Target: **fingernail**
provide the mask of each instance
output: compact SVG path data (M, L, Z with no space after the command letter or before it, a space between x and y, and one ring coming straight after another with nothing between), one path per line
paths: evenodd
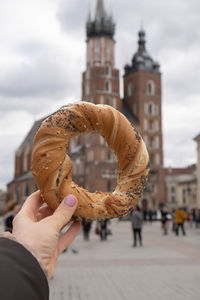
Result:
M76 197L75 196L70 194L70 196L69 194L66 198L65 196L64 203L68 206L73 207L75 205L76 201Z

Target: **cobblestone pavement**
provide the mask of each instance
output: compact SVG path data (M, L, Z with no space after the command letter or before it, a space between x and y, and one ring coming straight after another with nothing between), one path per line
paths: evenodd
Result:
M159 223L145 225L143 229L143 237L144 247L132 248L132 234L129 222L122 222L112 221L111 227L113 235L109 237L108 241L100 242L99 238L94 233L95 223L93 226L90 242L83 241L82 233L80 233L67 252L63 253L59 259L54 276L50 283L50 300L143 300L149 300L153 299L164 300L200 300L200 229L190 228L186 227L187 233L186 237L181 235L177 237L171 232L166 236L162 235Z

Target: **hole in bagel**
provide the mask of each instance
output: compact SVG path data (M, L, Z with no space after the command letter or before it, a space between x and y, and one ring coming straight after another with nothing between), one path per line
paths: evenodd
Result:
M91 192L99 191L112 193L115 189L117 181L118 170L117 167L117 158L115 154L108 146L104 138L98 134L85 134L72 138L70 142L70 156L72 163L72 180L78 185L83 187Z

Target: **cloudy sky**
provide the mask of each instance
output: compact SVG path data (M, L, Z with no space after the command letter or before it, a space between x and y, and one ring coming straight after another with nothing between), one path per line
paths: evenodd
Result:
M85 25L89 8L94 13L96 0L0 0L0 7L0 146L0 188L5 188L5 184L13 178L14 166L14 153L36 119L54 111L65 103L81 99L81 73L85 68L85 58L86 54L85 41ZM160 61L162 74L163 114L163 126L165 166L184 166L196 162L196 145L193 139L200 131L200 23L200 0L170 0L166 1L154 0L104 0L107 11L113 13L116 24L116 67L120 69L121 78L123 74L123 66L130 61L137 48L137 34L142 22L147 34L147 49L155 60Z

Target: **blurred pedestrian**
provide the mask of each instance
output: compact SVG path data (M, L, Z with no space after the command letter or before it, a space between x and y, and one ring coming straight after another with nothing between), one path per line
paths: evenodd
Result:
M133 247L136 247L137 245L137 241L138 239L141 247L142 245L142 232L143 216L139 206L137 205L131 216L132 227L134 243L133 242Z
M153 218L153 211L151 210L150 209L148 213L149 215L149 223L152 224Z
M168 233L168 220L169 222L168 217L168 210L166 206L163 206L162 210L161 211L161 222L164 236L165 235L169 234Z
M18 204L13 200L9 200L7 204L3 213L4 229L4 230L9 232L12 233L13 225L13 220L17 213L19 212L20 208L19 204Z
M99 225L100 230L99 235L100 235L100 239L103 240L107 240L108 231L107 230L108 220L106 219L99 221L100 225L99 223L100 227Z
M88 241L89 239L91 229L92 223L92 222L93 221L84 219L82 220L83 232L84 240Z
M178 237L179 233L179 228L181 228L182 232L183 235L187 235L186 234L184 227L185 215L184 211L180 208L179 208L175 211L175 215L176 229L176 234Z

